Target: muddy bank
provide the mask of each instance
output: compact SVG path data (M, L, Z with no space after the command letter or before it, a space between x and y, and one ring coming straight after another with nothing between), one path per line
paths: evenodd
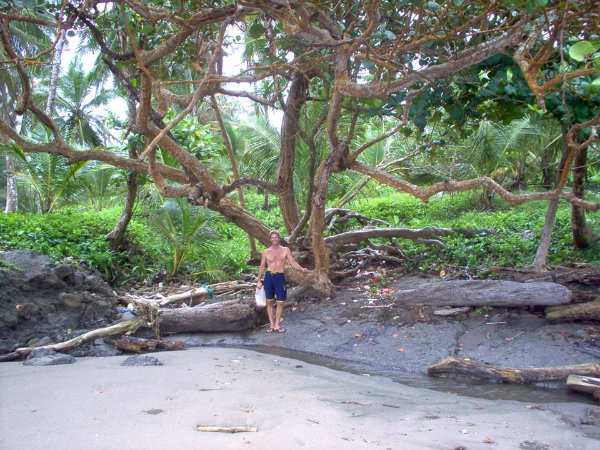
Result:
M37 346L69 339L89 329L106 326L117 318L117 297L110 286L97 273L83 271L70 264L57 264L50 258L31 250L0 251L0 327L0 353L7 353L18 347ZM111 351L99 342L97 356L103 356Z
M385 307L392 302L386 301L397 290L413 288L436 279L412 275L389 276L387 285L378 284L376 291L372 280L353 279L338 287L338 294L333 299L316 299L312 297L292 294L285 311L282 326L286 328L286 333L266 333L266 327L240 334L221 333L167 336L171 340L184 340L190 346L232 346L249 347L268 352L289 351L281 354L324 364L329 360L338 368L389 376L395 379L417 381L425 377L428 366L448 357L467 358L507 367L545 367L596 362L600 361L600 347L596 338L600 331L600 323L549 323L543 316L543 308L516 307L512 308L473 308L454 316L439 316L435 314L437 308L415 305L400 305ZM536 388L566 391L562 383L539 383ZM515 388L510 396L520 397L520 388ZM443 388L454 383L436 382ZM580 394L570 394L572 399L578 399ZM466 382L467 389L474 384ZM486 396L484 387L481 394Z

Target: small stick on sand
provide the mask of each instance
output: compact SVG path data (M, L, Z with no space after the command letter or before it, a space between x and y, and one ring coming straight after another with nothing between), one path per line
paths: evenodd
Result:
M198 425L196 430L203 432L224 432L228 433L249 432L257 432L259 429L252 427L220 427L206 426Z

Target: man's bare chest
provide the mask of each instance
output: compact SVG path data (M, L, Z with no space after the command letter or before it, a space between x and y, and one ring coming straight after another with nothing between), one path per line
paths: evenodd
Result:
M285 261L285 249L281 248L279 249L269 249L266 253L266 258L268 263L280 263Z

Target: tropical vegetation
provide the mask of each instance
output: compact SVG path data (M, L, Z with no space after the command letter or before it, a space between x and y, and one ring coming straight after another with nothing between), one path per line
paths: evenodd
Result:
M328 295L336 278L354 273L366 264L389 262L411 268L434 271L461 266L481 273L497 265L528 265L540 271L548 264L576 261L598 262L600 166L598 135L600 124L600 15L595 1L526 0L425 2L418 0L355 2L249 2L107 1L18 0L0 3L0 145L5 213L0 220L1 249L33 247L46 253L96 267L113 280L145 278L162 270L171 277L183 273L210 280L242 276L268 240L269 231L276 227L311 272L296 279Z

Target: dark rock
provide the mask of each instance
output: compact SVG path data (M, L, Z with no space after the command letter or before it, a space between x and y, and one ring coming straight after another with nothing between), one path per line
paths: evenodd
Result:
M62 280L63 280L68 277L69 277L75 273L75 269L74 265L67 264L56 267L53 271L56 276Z
M28 283L35 289L63 289L68 285L64 282L52 272L46 272L38 275L32 278Z
M18 268L24 277L28 280L30 280L43 273L48 271L53 263L52 259L33 250L21 250L19 251L6 251L0 252L0 259Z
M586 410L584 417L581 420L581 424L588 425L600 425L600 407L591 407Z
M57 354L57 352L51 349L45 348L37 348L31 352L28 356L27 359L41 358L42 357L48 356L52 356Z
M121 363L121 366L150 366L163 365L163 363L156 358L151 356L145 355L135 355L127 358Z
M60 293L58 297L60 301L65 307L73 309L78 309L82 307L82 302L81 295L76 293L68 293L62 292L64 293Z
M52 339L48 336L44 336L44 337L32 340L27 343L27 346L32 347L39 347L47 345L52 343Z
M17 313L19 317L26 320L30 319L32 315L36 313L39 309L35 304L31 303L25 303L17 305Z
M38 358L28 359L23 362L23 365L28 366L46 366L53 365L72 364L76 362L76 358L69 355L63 354L54 354L56 355L51 355L39 357Z
M71 339L68 329L98 328L112 322L116 314L114 308L117 298L110 286L95 273L79 272L73 265L62 265L55 268L51 259L29 250L0 252L0 258L17 269L3 269L0 274L0 336L13 339L18 342L26 342L39 339L44 336L52 336L52 342L61 342L56 339L59 334Z

